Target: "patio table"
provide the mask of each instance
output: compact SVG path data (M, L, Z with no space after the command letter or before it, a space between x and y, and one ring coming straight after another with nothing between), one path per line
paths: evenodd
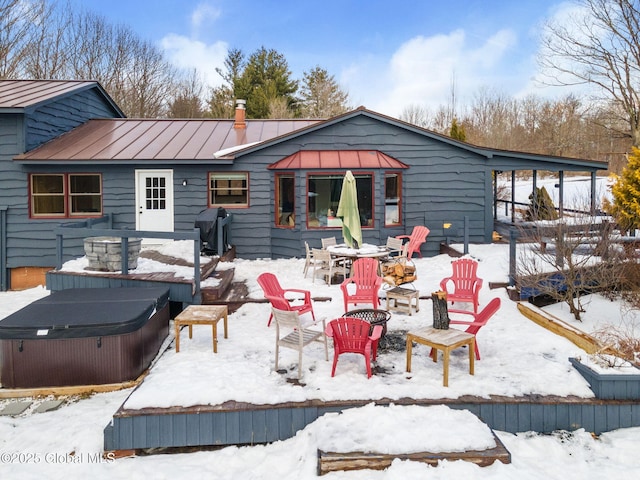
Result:
M327 247L326 250L330 252L333 257L345 259L344 260L349 264L358 258L376 258L378 261L378 273L381 274L380 260L388 257L390 250L385 246L380 246L365 244L358 248L349 247L345 244L339 244Z
M437 362L437 350L442 350L444 358L443 375L443 384L446 388L448 385L449 362L450 352L455 349L467 345L469 350L469 371L470 375L474 375L475 344L474 342L475 336L471 334L455 329L438 329L431 327L427 327L408 332L406 343L406 371L411 373L411 359L413 342L419 343L433 348L431 354L433 362Z
M180 331L181 327L187 325L188 327L189 338L192 338L192 325L212 325L213 347L213 352L217 354L217 324L219 320L223 319L224 333L224 338L228 338L228 314L226 305L221 306L209 305L190 305L174 318L175 335L176 343L175 341L176 354L180 349Z

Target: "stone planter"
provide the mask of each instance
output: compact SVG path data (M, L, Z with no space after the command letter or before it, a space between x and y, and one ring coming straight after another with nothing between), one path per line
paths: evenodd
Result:
M121 270L122 264L121 245L121 238L117 237L89 237L84 239L84 248L86 256L89 262L88 270L107 271L112 272ZM142 239L138 238L129 238L128 243L128 269L132 270L137 268L137 262L140 252Z
M590 386L596 397L600 399L627 400L636 400L640 399L640 370L636 373L618 373L619 369L611 368L612 373L601 373L584 364L575 358L569 358L569 360L579 373L588 381ZM637 370L635 367L629 367Z

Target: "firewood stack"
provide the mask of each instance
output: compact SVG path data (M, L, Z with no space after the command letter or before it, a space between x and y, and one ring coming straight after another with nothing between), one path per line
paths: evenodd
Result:
M384 281L389 284L395 286L414 281L417 279L415 265L406 262L406 260L398 260L382 264L382 273Z

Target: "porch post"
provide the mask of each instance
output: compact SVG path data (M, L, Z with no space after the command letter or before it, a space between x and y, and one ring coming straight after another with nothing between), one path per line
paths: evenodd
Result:
M515 223L515 170L512 170L511 173L511 223Z
M590 191L591 195L590 202L591 200L590 208L590 212L591 216L595 216L596 212L596 172L592 170L591 175L591 189Z
M516 246L518 234L516 227L512 225L509 230L509 274L508 278L509 280L509 286L516 286Z
M564 210L563 200L564 184L564 171L560 170L562 171L559 171L559 215L561 219L564 215L563 216Z

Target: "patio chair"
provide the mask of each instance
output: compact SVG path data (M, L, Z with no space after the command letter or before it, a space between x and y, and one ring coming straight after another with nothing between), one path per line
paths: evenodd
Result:
M348 317L361 319L366 321L371 325L369 333L371 335L373 334L373 330L376 325L382 326L382 328L379 339L374 342L373 347L374 359L377 353L378 342L384 340L387 330L387 322L391 319L391 314L388 310L374 309L357 309L346 312L341 317Z
M278 371L279 353L279 348L282 347L293 349L299 351L298 368L298 379L300 379L302 374L302 370L303 348L313 342L324 342L325 360L328 361L328 353L327 338L325 334L326 325L324 319L318 322L314 322L306 325L301 324L299 313L295 311L281 310L272 307L272 314L276 324L275 370ZM318 330L310 327L318 325L322 324L322 330Z
M484 307L480 313L462 312L457 312L474 316L472 321L467 321L454 319L450 319L449 324L458 324L467 326L465 332L476 336L478 332L498 310L501 306L501 302L500 298L494 298ZM480 354L477 342L477 338L474 339L475 347L475 356L477 360L480 360Z
M411 235L404 235L396 236L396 238L404 240L408 240L407 245L407 258L411 258L414 253L421 257L422 255L420 249L421 245L426 242L426 239L430 231L426 226L415 226L412 231Z
M314 260L312 252L307 241L305 241L305 250L306 256L304 268L303 270L304 278L306 278L310 267L314 264Z
M382 330L382 325L374 325L372 335L369 334L370 328L369 322L361 319L349 317L342 317L330 321L325 330L326 335L333 338L334 350L334 357L331 376L334 376L339 356L344 353L355 353L363 355L365 360L368 379L371 377L371 359L376 360L376 352L375 345L380 337Z
M447 293L447 300L453 302L465 302L472 303L473 307L473 312L477 314L479 292L484 281L476 276L478 262L470 258L462 258L452 261L452 266L453 272L452 276L442 279L440 283L440 288ZM449 309L453 312L464 312L464 310Z
M301 314L310 312L315 322L315 316L313 310L310 291L306 290L289 288L284 290L279 283L275 275L271 273L263 273L257 277L257 281L263 290L265 298L270 302L273 308L284 310L295 311ZM297 293L303 295L303 304L291 304L289 299L285 295L289 293ZM273 318L273 314L269 317L268 325L269 327Z
M388 236L386 244L386 247L389 252L388 256L389 258L394 257L401 256L405 254L403 244L403 240L400 238Z
M338 244L337 243L336 237L329 237L325 238L322 238L321 240L322 248L325 249L329 246L333 246Z
M344 259L333 257L329 251L320 249L312 249L311 252L313 260L313 278L312 282L315 283L315 278L319 275L325 278L327 285L330 285L334 275L340 274L346 279L346 269Z
M382 277L378 276L378 260L375 258L358 258L353 262L350 277L345 279L340 285L343 295L345 312L348 311L348 304L371 303L374 309L378 308L379 302L378 293L383 281Z

